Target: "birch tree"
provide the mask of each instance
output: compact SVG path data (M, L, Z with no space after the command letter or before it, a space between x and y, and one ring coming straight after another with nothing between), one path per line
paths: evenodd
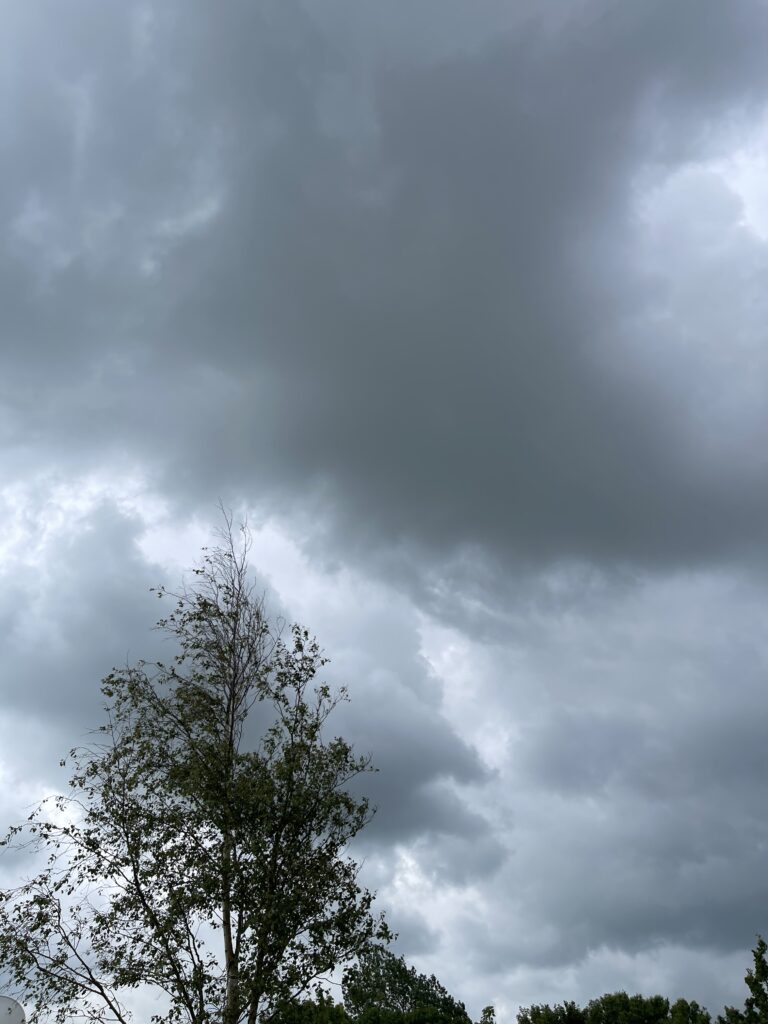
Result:
M275 1006L308 993L319 978L357 955L371 939L389 937L383 917L373 914L373 894L362 886L347 846L371 818L368 802L349 793L349 783L372 768L343 738L327 738L327 719L345 695L316 680L325 662L317 643L302 626L281 633L269 623L263 602L249 581L247 530L238 539L228 518L221 546L206 552L190 583L175 594L161 587L156 593L172 610L157 624L174 643L169 663L139 663L104 678L105 720L91 745L71 751L70 792L42 805L24 825L11 828L4 844L25 849L39 870L16 888L0 892L0 961L15 996L27 1005L32 1022L82 1020L127 1024L126 993L141 986L164 993L164 1009L153 1018L158 1022L253 1024L267 1019Z

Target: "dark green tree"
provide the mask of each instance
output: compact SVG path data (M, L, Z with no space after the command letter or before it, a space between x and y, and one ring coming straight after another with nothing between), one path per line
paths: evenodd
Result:
M586 1007L579 1007L575 1002L566 1002L552 1006L545 1004L522 1008L518 1014L518 1024L711 1024L710 1014L695 1002L679 999L670 1007L669 1000L661 996L628 995L625 991L606 994L589 1002Z
M766 957L768 946L762 936L758 936L758 941L753 951L753 967L747 970L745 981L750 993L746 999L744 1009L740 1010L732 1007L726 1007L723 1014L718 1017L718 1024L768 1024L768 964Z
M585 1010L585 1024L660 1024L667 1021L669 1016L669 1000L659 995L647 997L638 994L630 996L624 991L614 993L609 993L590 1001Z
M708 1011L702 1007L695 1001L690 1001L680 998L670 1007L669 1016L670 1024L711 1024L711 1017Z
M278 1004L269 1019L269 1024L350 1024L350 1018L341 1004L335 1003L328 993L320 989L314 999L294 1000Z
M437 1021L446 1024L471 1024L464 1004L453 998L434 975L426 976L407 965L403 957L396 956L380 944L371 944L360 953L356 964L345 971L342 986L344 1006L352 1018L365 1024L393 1024L404 1017L412 1024L432 1024Z
M368 803L350 794L347 784L370 766L343 739L326 737L325 725L341 695L315 680L324 660L316 642L302 627L294 626L286 639L272 628L249 579L247 531L239 544L227 519L223 546L206 553L189 586L175 594L158 591L174 608L158 625L175 643L172 663L144 664L111 673L102 683L107 718L91 747L74 750L70 795L53 800L54 815L43 805L24 826L13 827L5 843L24 846L44 866L16 889L0 892L0 961L17 997L32 1009L32 1020L128 1022L123 993L140 985L165 993L168 1008L154 1019L169 1024L253 1024L268 1019L277 1006L310 991L318 978L359 954L372 938L388 939L386 924L372 913L373 895L362 887L347 845L371 818ZM243 740L254 716L258 720L253 744Z
M585 1011L573 1002L566 1002L552 1006L545 1004L535 1004L529 1007L520 1008L517 1016L518 1024L585 1024Z

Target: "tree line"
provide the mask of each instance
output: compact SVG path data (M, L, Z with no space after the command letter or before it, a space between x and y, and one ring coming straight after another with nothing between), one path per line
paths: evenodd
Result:
M342 985L342 1004L336 1003L326 994L317 999L284 1006L279 1011L280 1024L472 1024L464 1004L454 999L434 976L421 975L386 948L374 945L368 948L355 967L345 972ZM712 1024L710 1013L696 1002L680 998L673 1002L661 995L646 996L618 991L591 1000L583 1007L571 1000L556 1004L537 1004L521 1008L517 1014L517 1024ZM768 945L759 937L753 953L753 964L746 974L745 981L749 991L743 1008L727 1007L716 1019L716 1024L768 1024ZM495 1016L493 1007L487 1006L483 1012L480 1024L492 1024Z
M71 765L69 792L44 802L27 820L10 828L0 845L26 853L33 872L14 888L0 890L0 987L25 1005L31 1024L80 1020L103 1024L130 1024L130 992L141 987L163 997L153 1024L473 1024L466 1010L434 976L421 975L385 947L394 936L361 880L350 846L374 811L350 784L374 768L341 737L329 734L329 719L347 691L334 691L318 678L326 662L318 643L303 626L272 622L248 572L249 533L226 514L220 540L176 592L158 587L157 598L171 607L156 625L171 642L168 662L139 662L111 672L102 682L104 720L87 746L75 748L62 763ZM708 1012L694 1003L614 993L586 1004L535 1005L519 1011L518 1024L711 1024ZM768 1024L766 945L760 938L747 979L750 993L743 1010L727 1008L717 1024ZM344 966L341 1004L328 995L327 979ZM485 1008L480 1024L493 1024L494 1010Z

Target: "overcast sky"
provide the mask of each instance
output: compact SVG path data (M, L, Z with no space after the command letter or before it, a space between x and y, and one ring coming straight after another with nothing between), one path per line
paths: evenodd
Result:
M114 665L157 652L151 585L176 581L210 539L218 500L251 517L254 562L275 607L310 626L331 657L330 680L348 684L353 699L336 723L381 769L369 789L380 810L359 850L408 961L438 976L475 1014L492 1001L505 1024L521 1003L587 999L618 988L699 1000L715 1013L747 994L742 981L756 933L768 928L768 9L763 0L386 0L3 1L0 40L0 447L1 815L5 824L58 784L58 758L100 720L99 679Z

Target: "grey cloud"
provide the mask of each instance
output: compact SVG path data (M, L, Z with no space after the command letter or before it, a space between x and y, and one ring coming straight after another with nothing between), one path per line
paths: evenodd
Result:
M762 908L766 899L763 867L768 811L764 787L766 767L765 632L763 590L748 579L718 575L648 582L601 612L547 617L548 631L484 662L475 654L481 686L476 699L506 710L511 728L504 765L480 805L499 808L495 832L510 853L488 890L489 905L465 924L478 965L503 974L524 963L533 970L582 969L603 948L639 957L671 945L714 958L747 950L763 925ZM492 895L499 891L507 895L498 905Z
M390 921L393 929L397 934L396 945L393 947L398 954L408 957L432 950L436 943L436 936L433 930L429 929L416 912L409 914L400 912L390 916Z
M13 482L41 471L139 473L178 521L209 511L217 495L290 523L330 579L338 562L384 578L411 618L420 610L469 643L474 660L464 709L511 736L494 773L468 739L476 722L450 721L441 679L424 664L417 627L396 614L365 618L350 598L346 639L330 613L311 623L334 657L333 677L354 687L342 726L381 768L370 789L379 808L366 849L385 883L393 849L407 847L441 890L472 886L488 915L462 919L459 953L429 909L411 925L410 946L468 968L484 979L527 970L529 982L568 965L585 987L605 968L604 950L624 951L638 970L654 950L687 948L672 977L700 979L701 963L732 966L761 923L763 826L765 625L765 245L744 222L746 212L719 164L752 132L768 100L764 4L707 2L557 5L426 3L411 6L299 2L106 5L82 1L64 16L54 3L8 15L13 54L0 122L4 161L0 295L4 315L0 410L3 479ZM116 661L153 650L146 586L159 581L134 548L141 526L106 503L80 538L51 547L45 568L8 573L0 606L6 649L4 704L25 719L59 717L67 731L91 720L98 678Z
M312 484L333 498L325 507L344 532L378 544L402 536L443 552L468 541L500 553L650 560L712 557L762 538L766 497L754 467L738 489L720 487L719 474L691 475L675 410L648 408L653 397L601 375L599 345L644 299L643 283L617 279L615 262L625 259L634 178L644 167L669 168L718 150L719 126L735 110L753 110L766 83L758 44L762 7L709 7L690 34L691 9L650 5L642 13L607 7L598 17L578 16L549 34L534 27L438 63L376 68L357 139L329 135L318 112L327 89L364 90L349 53L328 38L317 10L311 18L296 5L235 6L223 17L177 17L173 7L154 12L140 60L105 14L95 23L108 40L66 44L88 54L93 109L85 147L88 174L123 212L107 235L117 248L113 263L94 267L82 247L41 297L16 287L17 320L69 353L68 389L25 417L46 443L56 416L60 436L91 444L96 420L101 458L119 443L204 499L235 486L290 507ZM57 216L64 201L60 179L19 169ZM51 127L43 125L44 165L75 159ZM88 215L85 184L74 199L81 235ZM195 201L213 211L194 226ZM142 260L151 259L154 237L157 267L142 274ZM75 378L77 365L88 367L86 387Z
M455 827L442 835L428 831L419 837L413 848L428 876L439 885L445 884L461 886L475 885L481 881L492 884L509 854L503 842L492 834L486 821L478 815L470 816L465 812L455 817L468 819L473 827L466 835L456 835Z
M148 631L156 616L156 600L149 595L149 587L163 582L159 568L146 565L135 546L139 525L106 502L70 533L46 542L44 533L49 507L38 508L26 554L38 555L33 564L9 563L2 576L12 584L3 591L2 637L4 656L2 695L5 706L27 714L37 714L70 730L77 728L79 733L99 724L101 703L98 683L112 668L143 657L159 656L161 639ZM34 550L42 538L41 551Z
M603 248L622 246L636 161L688 160L699 154L700 117L718 118L754 80L754 59L748 52L743 78L714 36L672 61L677 34L654 58L642 43L654 20L627 26L617 14L604 36L569 35L553 44L525 38L436 67L403 70L379 82L376 162L361 183L345 149L323 137L315 120L303 118L272 152L264 169L268 206L253 193L254 165L246 161L235 187L256 200L255 233L224 220L211 248L214 286L198 292L185 323L204 331L211 294L235 310L250 309L243 353L255 345L270 371L295 399L287 419L275 408L273 444L304 478L327 477L338 490L344 526L353 533L359 520L391 537L409 533L429 542L475 541L501 550L519 547L546 555L584 553L642 558L701 555L761 528L764 500L760 489L732 496L686 472L670 417L648 418L647 396L608 393L590 358L591 338L608 332L616 313L591 280L605 271ZM663 81L658 117L677 142L674 154L643 132L644 105ZM706 77L716 54L723 94L712 93L704 110L693 83ZM383 197L370 209L358 198L365 184ZM721 39L739 39L727 24L718 24Z
M467 806L447 783L451 781L463 785L483 783L489 776L474 751L459 739L451 726L438 714L435 702L416 699L407 689L382 687L374 677L369 680L359 679L352 689L352 704L339 715L339 728L355 742L356 750L370 754L377 773L361 780L361 787L378 811L362 839L365 845L379 846L382 842L397 843L412 841L420 836L427 836L429 842L439 843L443 837L454 837L460 840L489 840L490 822ZM458 848L459 860L474 856L472 850Z

